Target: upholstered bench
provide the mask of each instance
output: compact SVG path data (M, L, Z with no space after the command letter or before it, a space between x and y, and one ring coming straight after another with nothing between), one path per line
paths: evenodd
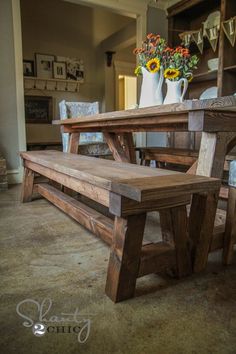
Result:
M22 187L22 202L31 202L34 187L40 194L87 228L111 245L111 249L107 275L106 294L115 302L133 297L137 278L150 273L157 273L169 267L174 267L178 277L189 275L194 271L200 271L205 268L211 241L220 182L216 179L192 175L159 169L152 169L147 167L55 151L33 151L21 153L24 166L24 179ZM173 242L164 241L150 244L142 244L146 216L146 212L158 210L168 211L168 219L172 226ZM106 216L69 196L49 183L34 184L35 174L39 174L49 179L75 191L108 208L110 213L114 215L114 221ZM186 207L192 199L189 220L187 216Z

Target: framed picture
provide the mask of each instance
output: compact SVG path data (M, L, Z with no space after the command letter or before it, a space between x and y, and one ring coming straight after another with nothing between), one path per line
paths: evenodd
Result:
M41 54L37 53L35 54L36 68L36 72L38 77L43 78L48 78L48 79L53 77L53 63L55 59L55 56L53 55Z
M65 79L67 78L66 67L66 63L64 62L53 62L53 77L56 79Z
M58 62L59 61L66 62L66 65L67 79L71 80L75 80L80 82L83 83L84 81L84 65L83 60L75 58L61 57L57 57Z
M30 77L34 76L34 61L32 60L23 60L23 72L24 76L32 76Z
M25 96L25 113L26 123L41 124L51 124L53 116L53 112L52 97L44 96Z

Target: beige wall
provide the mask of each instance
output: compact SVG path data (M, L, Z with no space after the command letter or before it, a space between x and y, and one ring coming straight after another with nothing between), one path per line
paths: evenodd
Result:
M58 103L63 99L70 101L99 101L101 105L104 99L104 92L105 72L104 70L105 56L99 45L101 41L120 29L126 25L132 19L104 10L104 9L81 6L57 0L21 0L22 27L23 47L23 58L33 60L36 52L56 55L61 56L76 57L84 60L85 74L85 83L80 85L79 93L58 92L50 91L27 90L25 94L32 95L40 95L44 94L53 96L54 106L54 113L53 118L59 117L58 108ZM60 133L57 127L51 127L47 125L32 125L27 125L27 141L33 141L40 140L51 141L60 139ZM115 55L126 60L134 60L131 50L125 50Z
M19 147L18 137L17 118L16 78L14 54L13 26L12 15L12 6L10 0L1 0L0 3L0 152L3 154L7 161L7 166L8 170L18 169L19 165L19 157L18 153Z

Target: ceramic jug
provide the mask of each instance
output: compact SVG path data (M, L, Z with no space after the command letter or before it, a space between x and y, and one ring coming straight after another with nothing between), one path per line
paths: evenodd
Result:
M187 79L183 78L179 79L181 80L175 81L171 81L168 79L166 79L167 88L167 92L166 96L164 100L164 104L168 104L175 103L183 102L183 99L188 87L188 83ZM184 84L183 87L183 92L182 89L182 84Z
M161 68L159 72L153 73L149 72L149 71L142 67L141 69L142 71L142 82L140 98L139 107L146 107L150 106L159 105L163 103L162 86L164 77L163 74L163 69Z

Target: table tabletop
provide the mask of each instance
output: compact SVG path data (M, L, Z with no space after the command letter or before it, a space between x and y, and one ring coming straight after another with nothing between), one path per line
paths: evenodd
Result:
M163 105L103 113L90 116L83 116L76 118L72 118L64 120L54 120L53 124L64 126L64 132L79 131L91 131L102 132L106 131L113 132L131 132L154 131L229 131L236 130L236 96L226 96L221 98L201 100L187 100L182 103Z

